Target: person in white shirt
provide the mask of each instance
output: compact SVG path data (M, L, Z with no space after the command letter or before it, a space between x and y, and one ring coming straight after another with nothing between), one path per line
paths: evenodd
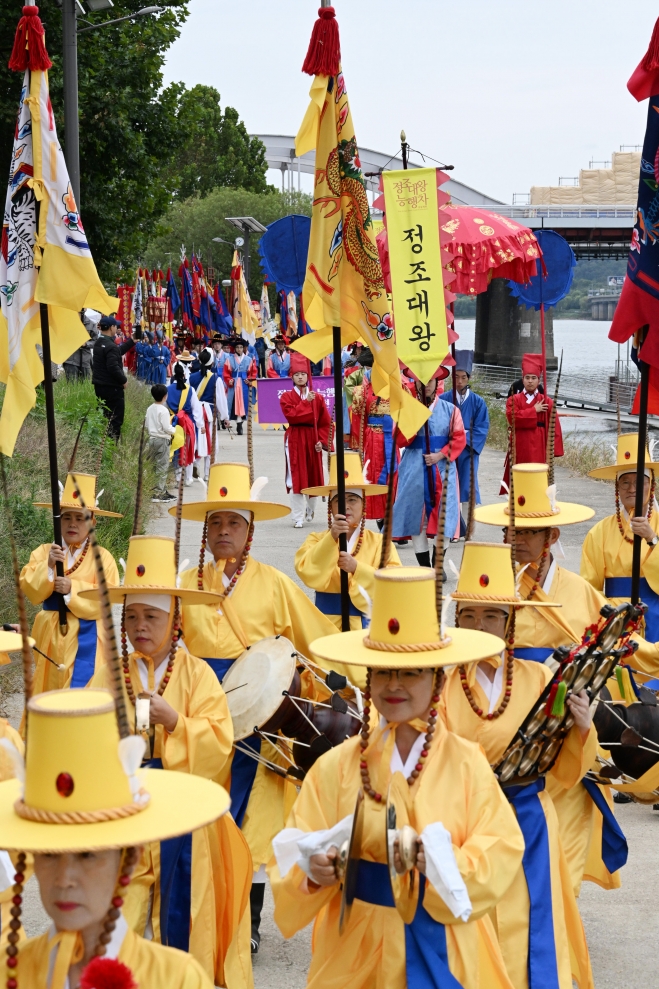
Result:
M146 429L149 435L148 454L153 459L156 472L156 484L152 498L152 502L169 502L175 500L175 496L167 491L167 476L170 460L169 452L171 440L175 433L175 427L171 426L170 414L166 403L167 393L167 387L162 384L152 385L151 392L154 402L147 410L145 420Z

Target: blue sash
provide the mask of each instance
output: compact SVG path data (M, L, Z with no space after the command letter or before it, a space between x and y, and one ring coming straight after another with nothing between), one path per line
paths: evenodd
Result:
M514 651L515 658L543 663L553 654L554 650L553 648L535 648L531 647L527 648L518 648L516 645Z
M429 484L428 469L423 469L424 495L424 501L426 512L426 519L429 520L432 513L437 502L437 464L431 468L435 481L435 497L434 502L431 494ZM449 435L431 435L429 438L429 452L438 452L446 446L449 441ZM421 430L410 445L409 449L421 450L424 455L427 451L425 436Z
M445 927L431 917L422 904L426 878L421 876L419 901L415 916L411 924L405 926L406 970L406 982L408 989L463 989L449 969ZM387 865L360 859L356 885L356 898L376 906L395 908Z
M612 873L624 866L627 862L628 852L628 846L626 838L622 830L598 785L594 781L584 778L581 782L603 816L602 841L602 858L607 869Z
M525 848L522 864L527 884L530 902L528 960L528 979L529 989L559 989L553 919L549 845L547 826L544 811L538 795L545 787L545 779L542 777L531 784L504 788L503 792L516 811L517 819L525 841Z
M385 453L383 466L379 476L375 483L382 484L387 484L389 468L391 462L393 421L390 415L383 415L381 416L369 416L367 421L369 426L377 426L381 427L383 432ZM396 463L393 470L397 470Z
M191 917L192 834L188 833L160 842L160 892L161 896L160 917L161 940L162 944L187 952L189 948L189 938ZM151 769L163 769L162 759L153 758L144 765Z
M650 586L646 578L641 577L639 584L639 594L642 601L649 608L645 617L646 627L645 639L653 643L659 641L659 596ZM605 577L604 593L607 598L631 598L631 577Z
M325 615L330 616L341 615L342 611L341 604L341 594L315 591L315 606ZM362 628L367 628L369 624L369 620L365 614L357 609L350 599L349 615L361 618Z
M97 643L97 625L95 620L78 619L79 625L77 649L73 667L72 679L70 684L71 688L86 687L94 674ZM59 611L58 595L54 592L43 603L43 611Z
M237 825L241 828L259 763L255 759L236 749L233 754L230 789L231 803L231 813ZM214 672L221 683L227 671L236 660L221 658L209 658L203 657ZM257 736L251 736L241 741L241 745L253 749L256 753L260 753L261 747L261 739Z

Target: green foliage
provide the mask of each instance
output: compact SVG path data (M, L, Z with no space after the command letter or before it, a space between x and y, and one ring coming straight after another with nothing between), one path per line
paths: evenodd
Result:
M216 278L229 278L233 253L232 244L239 231L224 221L226 216L252 216L266 226L275 220L292 213L311 215L311 196L303 193L283 193L273 190L261 194L242 189L217 188L202 198L197 196L172 206L161 222L158 234L150 243L145 253L145 264L151 268L157 264L165 268L170 252L174 262L180 257L181 243L185 245L190 256L193 250L205 263L215 266ZM251 275L249 288L252 298L260 298L263 276L259 264L258 239L253 233L250 239ZM213 237L221 237L230 244L214 243Z
M97 491L104 490L99 503L103 509L122 513L123 519L97 518L97 534L100 542L115 558L126 557L129 538L132 532L137 476L137 463L140 434L146 408L151 402L149 390L131 376L126 393L126 415L120 443L105 439L106 421L97 404L91 382L70 383L61 377L54 387L59 469L59 479L64 480L80 423L85 420L74 466L81 472L98 474ZM40 544L52 541L52 516L48 510L34 508L33 501L50 502L49 466L43 391L38 389L36 406L26 420L19 435L13 457L5 459L9 493L9 510L21 567L27 563L31 552ZM11 566L7 511L0 509L0 621L16 621L15 593ZM151 464L147 459L145 464L140 532L144 530L153 512L150 497L154 479ZM38 610L29 605L30 617ZM99 455L102 450L102 460L99 474Z

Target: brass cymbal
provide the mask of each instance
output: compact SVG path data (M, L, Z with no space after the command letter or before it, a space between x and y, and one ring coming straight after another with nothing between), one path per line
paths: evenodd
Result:
M364 817L364 790L360 788L356 801L352 829L347 849L341 849L340 856L341 863L345 862L339 924L339 933L342 934L350 915L352 905L356 896L359 865L361 855Z
M387 851L387 861L392 892L396 908L404 923L409 924L414 918L417 908L419 895L420 877L415 865L418 849L419 837L412 824L413 810L409 792L409 787L402 773L396 772L393 776L388 789L385 819L385 843ZM403 867L407 870L402 874L398 873L394 865L394 844L397 838L399 843L399 852Z

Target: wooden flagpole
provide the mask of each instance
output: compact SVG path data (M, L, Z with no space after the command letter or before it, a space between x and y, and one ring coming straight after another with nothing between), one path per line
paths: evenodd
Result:
M640 386L640 398L636 482L636 493L634 514L638 518L644 515L644 507L645 453L647 442L647 424L650 365L639 358L641 375ZM631 602L634 606L639 603L640 593L640 583L642 536L634 534L633 543L632 573L631 580ZM639 356L642 351L642 343L649 328L647 324L639 332Z
M346 511L345 488L345 473L343 419L343 383L341 359L341 326L333 326L333 363L335 432L337 480L338 513L345 516ZM350 631L350 612L349 577L346 571L340 569L341 603L341 625L342 631ZM342 533L339 537L339 550L347 553L347 536Z

